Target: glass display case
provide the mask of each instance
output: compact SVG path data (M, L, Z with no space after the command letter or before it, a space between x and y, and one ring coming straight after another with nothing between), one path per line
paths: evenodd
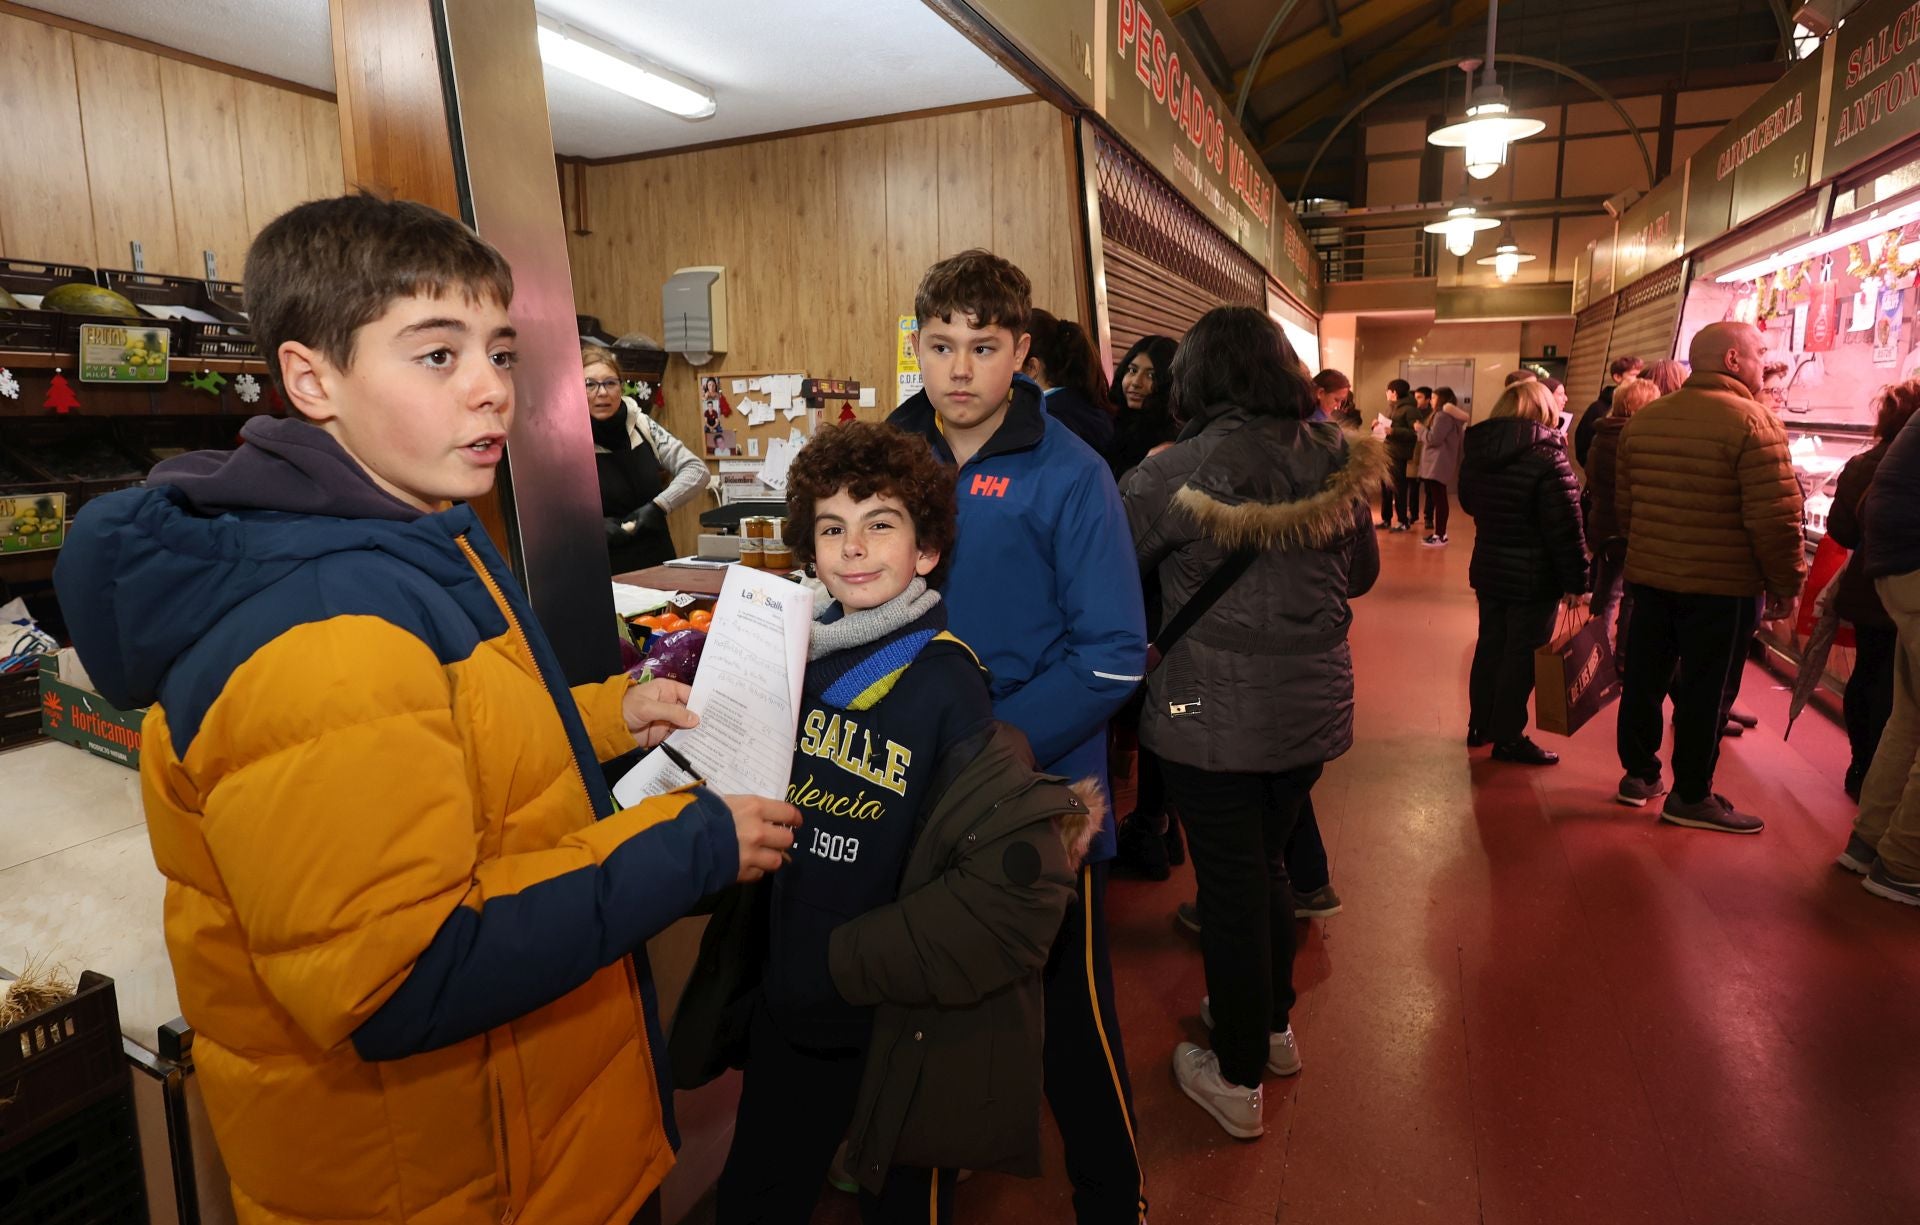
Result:
M1871 428L1854 425L1803 426L1788 418L1786 422L1794 469L1805 499L1807 546L1810 553L1825 537L1827 516L1831 507L1839 473L1849 459L1871 447Z

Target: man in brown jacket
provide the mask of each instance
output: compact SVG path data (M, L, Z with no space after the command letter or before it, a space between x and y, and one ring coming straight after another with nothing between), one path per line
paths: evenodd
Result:
M1775 621L1787 615L1803 577L1802 496L1793 473L1783 426L1755 399L1764 377L1765 335L1747 323L1718 323L1701 330L1691 346L1692 377L1678 390L1635 414L1622 436L1617 462L1616 507L1619 530L1628 540L1625 576L1634 600L1617 730L1617 748L1625 773L1616 798L1637 808L1662 794L1660 750L1664 697L1674 696L1674 784L1660 819L1681 826L1747 834L1761 832L1763 820L1737 810L1711 790L1721 736L1757 617Z

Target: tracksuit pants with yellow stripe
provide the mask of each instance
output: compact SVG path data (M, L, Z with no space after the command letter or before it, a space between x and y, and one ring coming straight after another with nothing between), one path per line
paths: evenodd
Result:
M1106 863L1082 867L1076 901L1068 911L1044 972L1046 1028L1044 1070L1046 1095L1063 1140L1078 1225L1135 1225L1146 1220L1147 1207L1135 1140L1132 1098L1113 995L1105 910ZM851 1119L864 1066L862 1051L821 1052L798 1049L787 1043L763 1006L756 1012L734 1139L718 1192L718 1225L805 1225L823 1189L825 1173ZM897 1167L889 1172L882 1196L861 1195L862 1219L870 1225L941 1225L952 1220L955 1171Z
M1148 1219L1144 1179L1138 1156L1133 1101L1115 1004L1108 944L1105 897L1109 863L1103 862L1081 867L1077 900L1067 913L1045 969L1045 1093L1062 1136L1077 1225L1135 1225Z

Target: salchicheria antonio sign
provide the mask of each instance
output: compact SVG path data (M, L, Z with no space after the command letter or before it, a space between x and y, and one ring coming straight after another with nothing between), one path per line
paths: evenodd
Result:
M1824 173L1828 178L1873 156L1920 131L1920 3L1915 0L1877 0L1854 11L1834 37L1834 57Z

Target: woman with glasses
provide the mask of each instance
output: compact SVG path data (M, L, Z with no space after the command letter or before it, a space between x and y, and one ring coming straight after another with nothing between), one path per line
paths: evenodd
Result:
M636 400L622 396L623 385L611 350L587 343L581 350L611 572L615 575L665 563L679 555L668 529L668 512L695 500L710 482L706 463L664 427L643 413Z

